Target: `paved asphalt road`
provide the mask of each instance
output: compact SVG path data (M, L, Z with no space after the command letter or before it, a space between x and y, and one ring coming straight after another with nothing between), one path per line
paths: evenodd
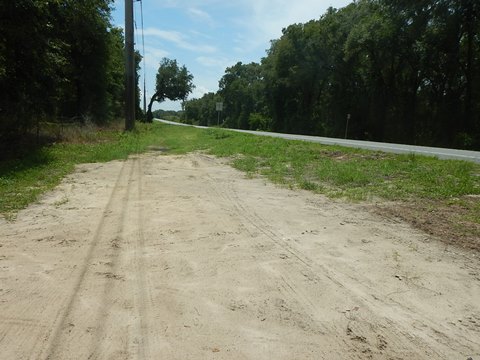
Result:
M268 132L231 129L228 130L263 136L277 137L292 140L299 140L324 144L327 145L339 145L349 147L388 152L400 154L411 153L428 156L437 157L441 159L452 159L470 161L480 163L480 152L476 151L472 151L440 148L408 145L385 143L343 139L321 137L302 135L288 134ZM159 119L154 120L167 124L185 126L192 126L192 125L183 124ZM201 126L194 126L197 128L208 128Z

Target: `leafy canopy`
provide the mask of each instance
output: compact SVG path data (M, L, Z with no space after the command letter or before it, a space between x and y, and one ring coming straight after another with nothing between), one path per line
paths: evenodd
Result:
M180 67L175 59L162 58L156 76L156 92L152 97L149 104L147 116L147 121L151 122L152 118L151 108L154 101L161 102L165 101L167 99L174 101L179 100L185 100L195 87L193 83L193 76L187 69L185 65Z

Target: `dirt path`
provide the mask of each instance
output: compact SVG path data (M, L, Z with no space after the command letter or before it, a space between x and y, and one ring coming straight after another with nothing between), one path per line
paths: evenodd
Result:
M199 154L177 157L149 153L120 162L82 166L41 202L21 212L14 223L0 222L0 359L465 359L480 359L480 262L476 257L451 250L404 224L384 220L361 206L333 202L310 193L280 189L260 179L250 179L214 158Z

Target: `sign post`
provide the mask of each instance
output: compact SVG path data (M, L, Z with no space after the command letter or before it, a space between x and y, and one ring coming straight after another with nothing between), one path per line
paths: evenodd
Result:
M217 102L216 105L216 110L218 113L217 124L219 127L220 121L220 114L223 110L223 102Z
M345 139L347 139L348 131L349 121L351 117L351 115L349 112L347 115L346 127L345 132Z

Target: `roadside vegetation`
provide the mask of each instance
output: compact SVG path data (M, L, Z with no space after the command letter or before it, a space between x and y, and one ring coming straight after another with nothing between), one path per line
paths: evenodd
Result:
M231 158L233 166L245 172L250 176L263 175L272 181L289 187L310 190L335 198L345 198L351 200L369 200L380 199L392 201L416 198L435 199L444 199L471 194L480 194L480 166L463 161L443 160L415 155L398 155L379 152L280 139L232 132L220 129L197 130L199 129L159 125L167 129L162 135L162 143L174 153L184 153L195 150L205 150L214 155Z
M400 155L256 136L219 129L203 130L192 128L155 124L150 125L138 124L135 131L131 133L121 132L120 127L104 130L93 129L89 132L72 133L63 141L30 152L19 159L11 159L0 164L0 212L7 217L13 217L17 211L38 199L40 195L56 186L64 176L73 170L76 164L124 159L131 154L162 148L168 154L182 154L194 151L202 151L216 156L229 158L232 165L250 177L262 176L277 184L294 189L303 189L345 201L362 202L385 215L402 219L449 242L480 250L480 165L462 161L444 160L414 155Z
M77 124L88 122L104 125L123 115L125 103L124 98L125 89L124 70L124 42L123 29L114 25L111 17L113 1L107 0L73 1L19 0L21 1L1 1L0 6L0 17L2 21L2 35L0 39L0 128L0 160L2 157L4 148L14 148L27 132L37 129L41 122ZM137 118L141 118L140 102L137 77L137 86L136 106ZM140 68L141 56L137 51L135 57L137 75Z
M63 177L74 170L75 165L83 163L105 162L117 159L125 159L131 154L143 151L150 145L158 141L161 130L157 126L149 127L138 123L135 131L131 132L122 132L123 124L118 124L105 128L98 128L93 125L86 127L75 126L62 133L59 139L49 145L30 148L18 157L5 160L0 162L0 213L10 219L19 210L37 200L40 195L58 185Z
M480 150L480 2L471 0L418 0L414 1L370 0L359 0L339 9L330 8L319 18L303 23L292 24L283 29L280 38L272 40L264 58L258 62L236 64L227 68L219 81L219 91L185 102L185 120L204 125L217 124L215 102L225 103L221 118L229 128L272 130L278 132L343 138L348 123L348 137L354 139Z

